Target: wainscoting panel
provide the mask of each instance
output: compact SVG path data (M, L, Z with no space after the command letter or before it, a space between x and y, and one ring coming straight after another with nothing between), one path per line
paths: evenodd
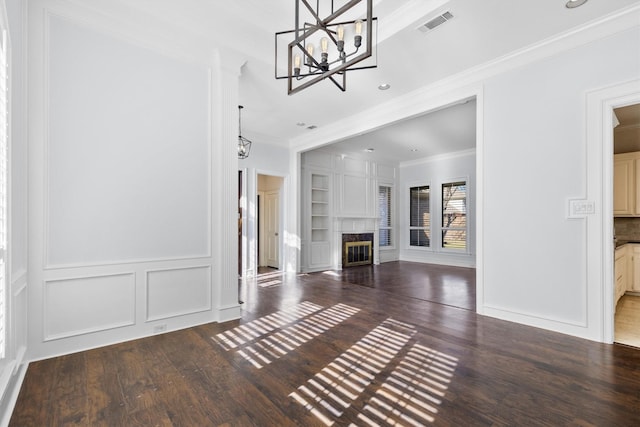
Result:
M210 310L211 306L211 266L198 266L166 270L147 271L147 321L151 321Z
M73 336L131 325L135 324L135 276L132 272L127 274L50 280L44 283L44 340L46 341Z

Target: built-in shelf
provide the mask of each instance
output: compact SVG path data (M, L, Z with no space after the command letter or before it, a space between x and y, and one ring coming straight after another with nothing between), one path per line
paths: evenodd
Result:
M311 242L328 242L330 237L329 232L329 176L325 174L311 173Z

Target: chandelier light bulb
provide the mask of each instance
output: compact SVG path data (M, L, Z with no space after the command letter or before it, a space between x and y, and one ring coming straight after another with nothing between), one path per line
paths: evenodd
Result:
M362 35L362 31L363 21L361 20L356 20L355 23L355 30L356 36L360 36Z
M343 41L344 39L344 27L342 24L337 26L337 40L339 41Z
M314 46L313 44L309 44L306 46L307 54L309 57L313 57L314 50Z
M294 74L297 78L300 74L301 59L300 55L295 55L294 58Z
M321 52L323 53L327 53L328 51L328 43L329 41L327 37L323 37L320 42L321 44Z

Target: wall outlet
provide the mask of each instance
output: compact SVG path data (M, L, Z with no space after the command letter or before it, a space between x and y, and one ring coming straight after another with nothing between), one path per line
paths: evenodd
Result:
M164 332L167 330L167 324L162 324L154 326L153 331L154 334L156 334Z

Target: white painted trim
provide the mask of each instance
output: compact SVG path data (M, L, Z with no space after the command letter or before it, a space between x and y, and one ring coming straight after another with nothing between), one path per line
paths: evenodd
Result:
M241 271L239 275L242 277L252 276L253 271L249 269L250 262L248 226L249 220L249 210L248 208L249 202L247 190L248 186L248 167L238 169L242 176L240 192L242 196L239 202L242 220L241 239L242 243L239 244L243 245L239 251L241 255L240 267Z
M171 268L149 269L145 271L144 285L146 296L145 300L146 312L145 323L156 322L162 320L204 312L210 312L212 308L212 296L213 292L212 285L212 266L209 264L201 264L203 265L183 266L184 267ZM208 272L209 280L208 285L209 299L205 307L192 310L186 310L153 317L149 316L149 295L150 285L149 278L150 274L162 272L186 270L196 270L198 269L206 269Z
M28 278L26 270L20 270L19 272L11 275L11 294L15 297L17 296L25 290L27 286L27 278Z
M407 207L408 218L410 215L410 189L416 187L429 186L429 212L433 212L432 205L433 207L432 196L432 184L430 180L415 180L417 181L406 182L403 190L402 201L403 205ZM411 237L410 239L411 233L410 218L406 221L406 227L402 232L405 236L405 244L401 246L403 251L421 251L425 253L433 253L435 252L432 245L433 241L433 221L430 221L429 234L431 237L428 247L420 246L410 246ZM401 251L399 255L401 260L406 260Z
M614 338L614 323L615 301L614 297L613 226L613 109L635 103L640 103L640 80L634 80L586 93L586 121L587 160L586 175L587 191L586 198L595 202L595 213L587 218L586 278L587 282L588 332L591 338L607 343L612 343Z
M43 281L42 292L43 304L42 319L43 343L51 341L99 332L128 326L132 326L136 324L136 319L137 295L136 291L137 285L137 278L135 272L123 272L125 273L79 275L56 278ZM131 319L121 321L102 325L90 328L70 330L64 333L54 334L48 334L47 324L49 323L47 316L47 312L46 308L48 305L46 287L56 282L67 282L85 279L93 279L111 277L119 277L117 276L127 277L131 277L131 287L133 311Z
M438 162L457 158L476 155L477 151L476 147L471 149L463 150L455 152L446 153L428 157L402 162L399 164L399 168L405 167L425 164L434 162Z
M470 249L470 219L474 220L473 213L471 216L469 207L473 196L469 190L470 186L470 179L469 175L455 177L443 179L440 183L440 194L441 198L440 203L440 209L438 213L439 220L438 245L436 252L444 254L454 254L472 256L472 253ZM444 228L442 221L443 214L442 193L442 185L464 181L467 190L465 196L467 209L466 216L465 249L463 250L451 248L444 248L443 243L442 232Z
M282 182L279 191L279 232L279 269L284 272L289 262L288 257L291 255L287 249L287 236L291 233L288 227L289 221L288 219L289 215L288 208L290 189L289 189L291 180L289 174L263 169L255 169L253 175L254 183L253 187L257 195L261 194L261 202L263 200L265 192L258 192L258 175L271 176L281 178ZM264 240L261 235L260 241L261 249L261 253L264 253L262 245ZM257 276L257 269L259 264L256 259L255 267L256 269L255 273ZM265 230L261 224L260 230ZM257 235L255 229L253 235Z
M475 195L475 231L476 235L475 244L476 291L476 312L481 315L485 314L484 305L484 230L484 166L485 162L484 155L484 149L485 145L484 136L484 86L480 86L476 94L476 144L475 163L476 167L474 191Z
M587 339L595 340L593 337L587 336L584 332L587 325L585 322L574 322L549 316L542 317L534 314L529 313L515 312L507 309L484 305L485 315L499 319L509 321L553 331Z
M402 261L412 262L424 264L433 264L458 267L475 268L476 266L474 262L467 256L463 254L446 253L438 252L430 252L425 256L417 257L413 256L409 253L404 252L399 255L399 260Z
M172 55L165 50L158 50L147 44L133 41L125 34L116 32L108 27L98 26L76 16L72 18L63 14L59 11L54 12L49 9L44 9L43 20L43 74L43 106L42 110L44 123L43 144L43 161L44 179L43 183L44 199L43 213L44 229L42 245L44 265L44 270L117 265L148 262L162 261L166 262L196 258L212 258L212 252L212 185L213 167L211 154L212 150L212 143L208 144L207 172L208 176L207 185L207 206L209 210L207 217L207 228L206 253L194 254L184 257L144 257L119 260L106 260L83 263L52 263L49 258L50 236L50 204L49 199L50 191L49 184L51 180L49 174L50 167L49 163L50 129L49 117L50 69L49 59L50 53L50 31L51 19L55 18L67 21L73 25L80 26L89 31L115 38L121 42L143 48L174 60L189 64L194 63L193 59ZM211 130L213 126L212 103L212 70L210 64L206 64L209 76L208 83L208 101L207 106L209 110L207 127L208 131L208 141L212 140ZM202 64L202 60L197 63Z
M17 363L11 371L12 375L7 380L5 384L4 380L0 380L0 390L2 390L2 398L0 401L0 409L4 408L6 410L0 411L0 427L6 427L8 426L19 395L20 390L28 368L28 363ZM18 360L22 360L21 356Z

